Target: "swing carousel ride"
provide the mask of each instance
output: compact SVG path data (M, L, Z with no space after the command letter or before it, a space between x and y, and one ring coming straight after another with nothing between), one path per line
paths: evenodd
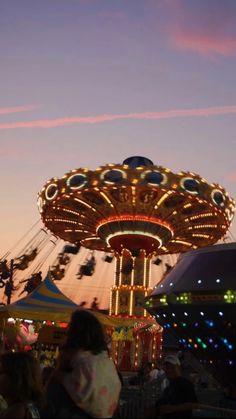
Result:
M145 319L149 317L148 309L143 304L144 300L152 291L150 284L151 261L156 258L154 263L158 265L160 256L185 252L214 244L227 234L234 214L234 202L219 184L210 184L200 176L190 172L173 173L168 169L153 164L151 160L143 157L130 157L121 164L109 164L93 170L80 168L65 174L61 179L55 178L49 180L38 195L38 207L44 224L54 235L76 246L82 246L93 251L103 251L111 258L115 256L115 269L114 282L110 296L110 316L137 319ZM134 339L134 348L133 355L129 354L133 366L137 367L146 350L149 360L158 358L161 350L161 328L157 325L150 338L146 332L143 338L137 333ZM94 269L95 259L91 260L87 273ZM116 346L115 350L118 357L121 349ZM128 336L122 336L122 341L128 340ZM167 270L172 267L167 264ZM126 347L125 352L130 352Z

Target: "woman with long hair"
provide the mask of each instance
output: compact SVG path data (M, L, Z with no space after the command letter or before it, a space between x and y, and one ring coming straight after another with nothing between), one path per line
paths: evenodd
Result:
M52 417L105 418L112 417L118 403L121 386L114 363L109 357L106 341L102 325L94 314L86 310L77 310L72 315L68 329L66 342L62 349L58 360L58 364L53 378L47 388L47 399L53 408L50 412L48 410L48 416ZM66 394L63 396L64 389Z
M39 410L42 400L42 384L40 368L37 361L30 353L24 352L6 352L1 355L0 360L0 393L7 402L8 408L2 411L0 418L39 418Z

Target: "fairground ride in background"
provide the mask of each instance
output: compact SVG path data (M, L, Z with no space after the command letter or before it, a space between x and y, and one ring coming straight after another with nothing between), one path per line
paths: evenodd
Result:
M38 195L38 204L44 226L56 236L77 246L81 245L91 251L102 251L115 256L115 275L110 297L110 315L120 317L145 321L149 314L144 304L144 299L151 293L150 280L150 264L154 256L157 264L160 256L170 254L177 254L211 245L224 238L233 218L235 207L234 201L219 184L210 184L200 176L190 172L182 172L175 174L168 169L155 165L147 158L137 156L128 158L121 164L109 164L93 170L80 168L65 174L61 179L55 178L49 180ZM137 368L144 359L155 360L161 355L161 328L157 325L150 334L144 333L142 337L138 332L132 335L133 346L128 345L129 338L123 333L117 339L114 349L114 357L118 365L124 369Z

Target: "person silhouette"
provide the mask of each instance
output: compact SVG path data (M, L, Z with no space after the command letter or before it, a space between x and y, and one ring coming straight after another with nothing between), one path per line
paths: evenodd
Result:
M188 418L192 417L192 410L198 407L198 403L197 398L193 384L187 379L181 375L181 364L179 358L175 355L167 355L164 360L163 367L164 372L169 382L167 386L164 389L160 397L157 401L155 407L157 416L161 416L163 418Z
M0 276L1 280L5 280L9 278L10 276L10 270L7 264L7 260L5 258L4 260L0 262Z
M0 364L1 368L0 381L0 393L6 401L8 405L1 414L1 418L40 418L39 410L42 404L43 398L43 393L42 382L39 365L36 359L28 352L22 352L6 352L1 355Z
M72 313L71 320L67 332L67 336L65 344L62 348L57 362L57 366L47 387L46 392L46 409L44 417L56 418L112 418L119 401L119 396L121 388L121 383L117 373L116 368L112 360L109 356L106 339L102 325L92 312L85 310L79 310Z
M98 300L97 297L94 297L93 302L92 300L91 307L90 305L91 310L98 310L99 308Z

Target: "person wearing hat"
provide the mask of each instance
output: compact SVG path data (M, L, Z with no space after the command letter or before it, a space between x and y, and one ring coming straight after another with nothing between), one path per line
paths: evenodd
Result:
M185 418L192 417L192 410L198 407L197 399L194 388L193 384L186 378L181 376L181 366L179 358L175 355L169 355L164 359L163 368L169 383L165 389L164 389L160 399L156 403L156 412L157 416L164 418Z

